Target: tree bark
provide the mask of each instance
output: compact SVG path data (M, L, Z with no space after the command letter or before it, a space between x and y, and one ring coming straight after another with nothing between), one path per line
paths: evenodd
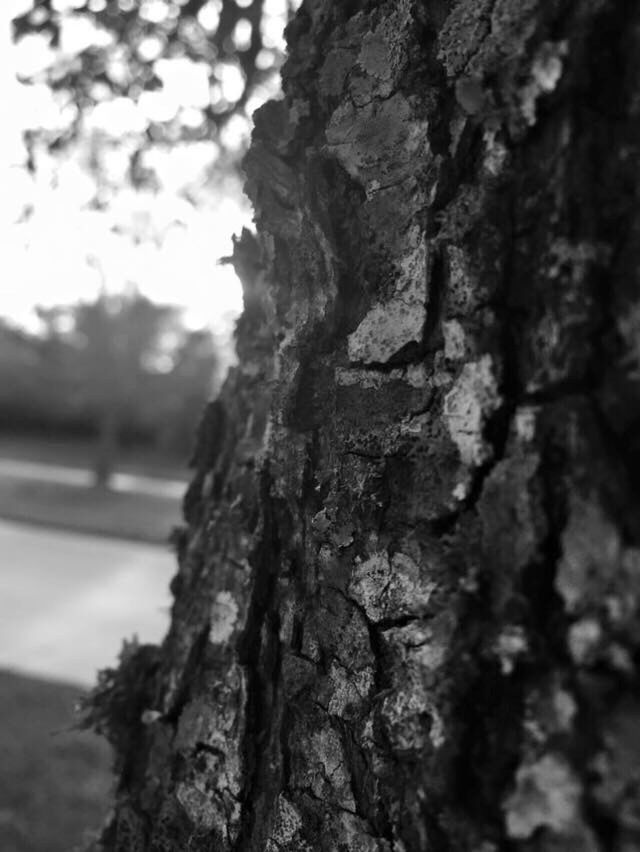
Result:
M260 109L246 165L259 242L245 233L235 248L247 305L237 335L240 361L201 423L183 529L176 537L179 561L171 628L162 648L128 648L118 671L104 673L88 715L118 747L120 776L115 814L101 841L104 850L179 850L416 852L420 850L617 850L640 849L640 704L636 664L639 646L640 348L638 149L640 142L640 5L622 0L476 0L442 1L307 0L288 30L290 55L283 74L285 99Z

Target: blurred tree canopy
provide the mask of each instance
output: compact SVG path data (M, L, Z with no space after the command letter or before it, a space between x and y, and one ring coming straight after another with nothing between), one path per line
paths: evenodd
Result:
M151 176L142 159L149 144L173 144L182 140L217 140L223 154L237 147L253 109L277 91L284 46L282 32L287 18L299 4L299 0L27 0L12 23L14 40L25 61L18 73L22 82L44 83L56 92L66 120L47 130L49 147L63 146L78 133L82 119L99 108L93 118L109 134L109 124L128 123L128 131L138 130L138 143L130 152L130 178L141 185ZM44 134L43 128L28 135L27 144Z
M103 293L98 299L41 310L39 334L0 324L0 428L99 436L96 468L100 481L107 479L118 442L138 440L166 451L185 453L202 406L211 394L224 353L217 355L214 338L208 330L188 331L175 308L157 304L134 290L117 295L131 281L145 292L170 293L174 283L189 278L191 297L196 286L229 287L229 276L214 262L226 250L211 226L217 209L234 210L223 201L238 196L238 177L235 170L248 140L252 110L279 91L279 71L284 55L283 27L300 0L11 0L12 57L18 81L23 146L12 173L26 175L16 198L12 241L27 247L37 277L47 273L61 238L70 240L64 254L78 259L70 272L79 293L102 285ZM225 300L211 292L212 311ZM161 280L160 288L149 287L148 275ZM59 235L38 242L33 233ZM202 325L213 318L203 312Z
M216 346L211 332L204 330L193 331L183 327L177 307L157 304L133 290L121 295L101 295L95 301L39 310L44 333L34 336L0 321L0 421L5 431L30 431L50 436L89 435L96 438L95 470L98 482L105 485L114 466L120 442L151 444L168 455L185 456L189 449L193 425L211 392L217 366Z

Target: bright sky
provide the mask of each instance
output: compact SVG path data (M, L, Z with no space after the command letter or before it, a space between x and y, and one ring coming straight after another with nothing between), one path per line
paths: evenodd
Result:
M158 191L134 191L125 179L129 153L149 118L180 114L183 121L200 121L200 109L211 95L206 77L207 69L187 60L159 60L156 69L164 84L163 89L139 98L138 103L107 94L87 117L81 142L52 157L43 145L37 154L35 178L25 167L26 157L22 134L29 127L56 129L68 125L75 117L75 107L42 83L23 85L16 78L16 70L36 72L52 61L52 53L43 38L28 36L16 47L11 42L10 18L32 8L30 0L0 0L0 96L6 121L0 139L0 314L29 329L38 328L33 306L61 304L95 296L101 287L115 292L133 284L152 299L185 306L185 320L192 328L208 325L225 335L241 307L240 285L230 266L218 266L217 259L231 252L231 236L251 221L236 181L220 197L204 190L206 171L218 151L215 141L150 150L145 165L152 166L159 179ZM83 46L106 37L93 28L85 29L72 14L63 19L60 62L68 61ZM221 96L230 101L237 99L236 69L231 65L217 76ZM226 130L228 144L241 139L249 129L240 119ZM164 0L149 0L149 14L163 14ZM89 204L97 189L105 203L99 211ZM285 0L270 0L275 20ZM55 7L73 9L73 0L54 0ZM282 36L281 24L271 35L275 47ZM98 158L100 176L90 167ZM209 12L214 16L216 3L211 2Z

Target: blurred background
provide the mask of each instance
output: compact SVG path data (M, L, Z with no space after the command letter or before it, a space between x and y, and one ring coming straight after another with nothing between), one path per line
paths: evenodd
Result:
M115 664L123 639L160 642L168 623L169 581L176 567L166 539L179 521L194 430L205 402L214 396L234 358L232 328L243 303L240 286L230 265L218 262L232 251L232 235L251 222L239 164L250 138L252 111L279 92L285 25L299 0L0 0L0 90L5 118L0 140L0 846L3 852L69 852L105 816L112 782L109 749L98 737L74 729L73 709L79 695L93 684L97 670Z

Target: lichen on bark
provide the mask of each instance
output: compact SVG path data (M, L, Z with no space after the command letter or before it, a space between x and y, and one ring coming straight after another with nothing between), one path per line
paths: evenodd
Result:
M234 255L245 286L245 311L237 330L239 362L200 426L178 555L171 629L161 648L139 653L102 681L91 715L118 746L120 775L114 816L101 840L105 850L280 852L345 849L384 852L532 850L608 850L627 852L640 846L639 716L637 699L640 452L637 342L640 256L638 198L640 10L632 2L469 0L448 3L306 0L288 29L289 58L283 70L284 98L259 110L246 169L258 236L238 239Z

